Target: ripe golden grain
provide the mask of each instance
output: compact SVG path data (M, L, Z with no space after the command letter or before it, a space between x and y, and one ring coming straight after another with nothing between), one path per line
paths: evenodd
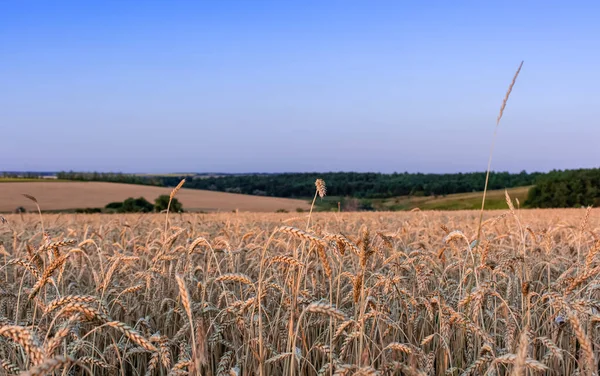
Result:
M6 249L0 275L0 352L3 372L48 372L86 367L96 375L109 376L124 366L137 375L180 374L239 375L243 371L249 374L289 374L315 376L320 374L406 374L419 375L482 374L499 368L504 373L537 374L552 369L555 374L587 373L595 362L593 346L595 324L600 321L595 298L600 287L598 262L600 222L596 210L518 211L520 226L504 214L490 216L482 228L482 244L472 248L473 259L464 247L479 230L473 219L478 213L314 213L313 226L305 230L287 226L276 232L286 220L282 215L228 214L195 215L186 213L171 217L172 227L164 234L164 215L44 216L50 236L42 237L37 215L7 217L17 235L0 226L0 241ZM63 241L64 237L77 240L77 250L63 250L74 241ZM58 357L70 353L72 359Z

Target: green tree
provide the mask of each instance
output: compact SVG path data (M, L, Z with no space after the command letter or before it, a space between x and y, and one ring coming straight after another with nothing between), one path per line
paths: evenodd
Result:
M119 213L137 213L141 212L145 213L150 212L154 210L154 205L142 197L136 198L131 198L131 197L122 202L113 202L106 205L105 208Z
M600 201L600 169L580 169L578 170L564 170L566 171L555 170L537 179L535 187L530 190L526 204L527 206L532 207L548 208L553 207L578 207L592 205L596 206Z
M140 197L134 200L134 206L137 210L137 212L152 212L154 209L154 205L144 198Z
M123 206L123 202L111 202L104 207L107 209L111 209L117 211L121 210Z
M341 197L350 196L357 198L368 198L372 199L408 195L412 193L426 196L478 191L482 190L485 180L485 173L423 174L395 173L391 174L344 172L329 172L325 173L292 173L236 175L198 175L199 178L191 178L186 184L186 188L205 189L219 191L279 197L293 197L300 198L311 197L314 193L314 181L318 178L323 179L327 182L329 195ZM115 173L84 173L71 171L58 173L60 179L81 180L92 180L173 187L177 185L184 176L143 176ZM512 174L505 172L492 172L490 176L489 189L501 189L519 186L532 185L536 179L544 174L522 172L518 174Z
M168 195L161 195L155 200L154 209L155 211L160 212L167 209L168 207L170 196ZM175 198L174 197L171 201L170 209L168 209L172 212L182 212L183 210L182 204Z

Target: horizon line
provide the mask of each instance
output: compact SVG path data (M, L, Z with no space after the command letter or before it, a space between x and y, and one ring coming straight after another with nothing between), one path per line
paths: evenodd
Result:
M295 174L326 174L345 173L368 174L379 174L383 175L404 174L442 175L487 173L485 170L477 171L436 172L424 172L394 171L394 172L341 170L335 171L331 170L327 171L289 171L267 172L250 171L248 172L159 172L155 173L147 172L100 171L96 170L90 170L86 171L82 170L0 170L0 174L45 174L72 173L77 173L94 174L92 173L107 174L136 175L158 176L175 175L181 176L204 175L272 175ZM519 171L499 170L491 170L490 173L507 173L516 175L523 173L529 174L544 173L555 171L583 170L600 168L600 167L577 167L577 168L538 170L532 171L528 171L524 169Z

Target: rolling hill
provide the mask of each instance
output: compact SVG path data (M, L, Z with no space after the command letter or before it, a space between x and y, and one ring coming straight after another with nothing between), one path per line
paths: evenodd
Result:
M373 206L378 210L408 210L416 208L423 210L480 210L483 192L473 192L471 193L464 193L452 194L444 196L411 197L407 196L380 200L373 200ZM506 209L507 205L505 197L505 190L492 190L487 192L485 209ZM528 192L531 187L524 187L510 188L506 190L517 206L516 199L522 205L527 197Z
M152 202L160 195L171 193L171 188L116 183L96 182L0 182L0 212L11 212L20 206L24 207L27 211L36 210L34 203L21 195L28 194L34 196L40 204L42 210L56 211L83 208L100 208L111 202L123 200L130 197L143 197ZM202 211L209 212L237 210L241 211L264 212L274 212L281 209L289 211L294 211L299 208L305 210L309 209L310 205L307 201L294 199L256 196L183 188L178 192L177 197L186 211Z

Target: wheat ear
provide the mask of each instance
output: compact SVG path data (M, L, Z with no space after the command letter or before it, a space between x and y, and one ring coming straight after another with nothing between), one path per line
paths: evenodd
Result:
M0 327L0 337L5 337L10 339L16 343L22 346L24 350L30 358L33 364L38 364L42 361L43 357L43 352L37 344L32 332L24 327L18 326L6 326Z
M44 362L34 367L27 371L20 374L20 376L42 376L51 374L55 371L75 361L72 357L58 356L57 357L44 359Z
M519 66L511 82L504 98L497 118L496 125L494 129L494 133L490 150L486 175L482 200L479 222L478 226L477 243L479 242L483 217L483 211L485 206L485 202L489 180L492 159L498 128L509 98L523 65L524 62L522 61Z

